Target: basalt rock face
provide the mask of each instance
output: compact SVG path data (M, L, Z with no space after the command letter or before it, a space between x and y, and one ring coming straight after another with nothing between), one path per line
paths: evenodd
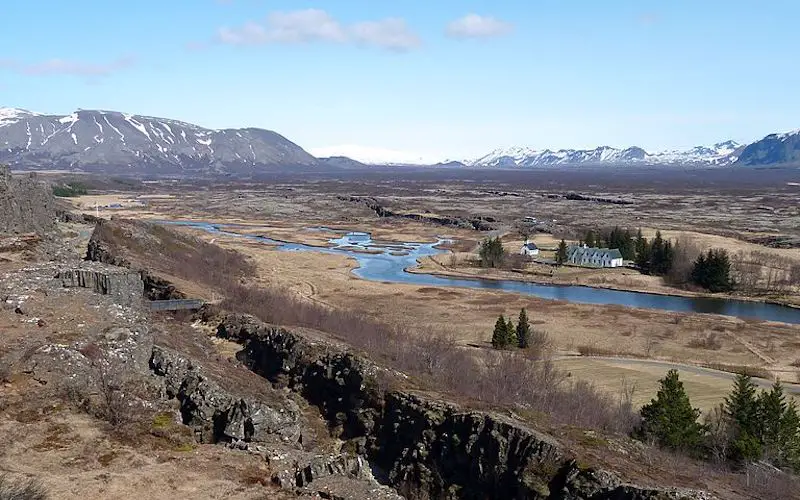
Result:
M241 343L244 347L238 357L256 373L298 391L311 403L319 407L333 429L368 457L374 466L383 471L388 484L408 499L481 499L485 498L534 499L653 500L687 498L705 498L696 493L647 489L625 484L613 474L579 467L569 452L553 439L498 414L465 410L454 404L446 403L408 391L381 392L375 379L381 368L337 346L263 323L248 315L229 315L218 326L218 335Z
M385 218L393 217L406 219L435 224L450 227L454 227L484 231L488 231L496 229L495 224L498 221L492 217L475 215L468 217L446 216L399 212L390 209L380 204L375 198L351 196L352 197L339 196L339 200L360 204L375 212L378 217Z
M135 305L142 301L144 294L144 284L140 273L123 268L113 268L109 266L103 266L102 269L82 268L65 269L58 272L56 279L60 280L64 287L74 287L87 288L104 295L112 295L117 303L128 305Z
M274 382L301 393L310 403L318 407L336 435L344 439L359 438L374 438L377 419L382 405L381 394L376 390L373 377L376 367L365 360L350 353L321 344L316 344L285 329L265 324L248 315L228 315L218 327L218 334L222 337L244 344L245 348L237 354L237 358L256 373Z
M45 184L39 182L34 174L23 177L13 177L6 166L0 164L0 233L33 233L44 234L52 230L55 226L55 200Z
M137 272L144 284L144 295L149 300L161 300L182 299L187 298L185 294L181 292L170 282L145 270ZM110 248L102 238L97 236L97 230L95 230L87 246L86 261L98 262L126 268L133 268L132 263L117 252ZM108 222L102 219L96 219L96 228L103 224L108 224Z
M261 443L279 440L286 443L299 443L301 434L300 411L296 404L284 397L277 396L269 403L253 398L237 396L206 376L199 367L177 353L155 345L150 362L150 369L156 375L163 378L166 397L178 399L183 423L192 428L198 441L204 443L231 442Z

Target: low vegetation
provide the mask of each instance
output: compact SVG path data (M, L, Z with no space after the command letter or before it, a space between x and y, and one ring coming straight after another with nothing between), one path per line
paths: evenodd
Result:
M499 237L495 238L488 238L481 243L479 251L479 255L482 267L498 268L502 266L507 254Z
M87 188L84 184L77 182L71 182L53 186L52 189L53 195L57 197L76 197L85 195L89 192Z
M741 468L756 463L766 463L776 468L800 473L800 414L794 400L787 402L782 385L778 380L770 390L763 390L759 393L750 376L741 374L736 377L732 391L720 406L700 421L700 411L692 406L676 370L670 370L660 382L661 386L656 397L641 409L642 422L636 434L641 438L669 449Z
M4 473L0 475L0 500L46 500L50 497L41 482L35 479L22 479L14 480L7 474Z
M733 290L733 283L730 276L730 271L731 267L727 252L723 249L710 249L707 254L702 254L697 257L691 272L691 281L695 284L712 292L726 292Z
M108 245L141 255L158 255L153 271L200 283L218 291L225 297L219 306L226 310L251 314L269 323L311 328L333 335L391 367L410 375L424 385L457 397L503 406L518 406L549 417L553 423L571 425L629 434L637 420L630 398L607 396L586 382L574 382L547 360L535 361L512 352L476 351L459 346L450 338L430 332L419 334L401 326L381 323L357 311L336 309L303 299L284 289L260 287L243 284L243 278L254 274L254 267L242 255L157 225L127 222L101 224L94 237ZM531 334L530 343L543 341L547 335Z

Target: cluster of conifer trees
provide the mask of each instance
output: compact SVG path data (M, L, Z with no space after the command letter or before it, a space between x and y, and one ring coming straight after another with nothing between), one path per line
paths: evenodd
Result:
M640 438L654 441L663 447L686 452L698 457L724 459L739 465L764 459L777 467L800 472L800 417L795 400L787 400L783 387L778 380L769 390L758 390L751 377L744 374L737 375L731 392L717 410L709 414L703 422L699 422L700 410L692 407L676 370L670 370L660 382L660 389L656 397L641 409L642 422L638 432Z
M496 322L492 337L492 345L495 349L526 348L530 347L530 338L531 330L526 311L523 307L520 312L517 325L515 326L510 318L507 322L503 315L499 316Z

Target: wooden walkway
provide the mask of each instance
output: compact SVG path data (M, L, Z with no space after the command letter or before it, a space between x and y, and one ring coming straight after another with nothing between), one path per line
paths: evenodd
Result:
M196 310L201 308L206 303L202 300L194 299L176 299L172 300L157 300L148 302L148 308L152 311L166 311L189 310Z

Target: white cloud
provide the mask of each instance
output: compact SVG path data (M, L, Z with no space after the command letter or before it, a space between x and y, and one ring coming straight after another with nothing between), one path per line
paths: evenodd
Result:
M513 25L495 18L487 16L482 16L475 14L470 14L453 21L446 26L446 34L453 38L487 38L505 35L513 31Z
M347 38L347 34L341 24L325 11L316 9L309 9L291 12L275 12L269 15L267 23L267 32L272 42L293 43L312 41L344 42Z
M379 21L370 21L358 23L352 26L350 30L354 39L361 43L399 51L410 50L421 46L421 40L407 25L403 19L395 18L390 18Z
M117 71L128 68L136 62L133 57L122 57L106 63L93 63L67 59L62 59L56 58L36 63L25 63L14 60L4 60L0 61L0 67L4 67L19 73L32 76L41 76L64 75L90 77L100 77L107 76Z
M271 13L264 22L248 22L238 27L221 27L216 35L219 42L234 45L255 45L276 43L293 44L312 42L353 43L400 51L413 49L421 45L421 41L402 19L392 18L375 21L365 21L345 26L322 9L307 9L296 11Z

